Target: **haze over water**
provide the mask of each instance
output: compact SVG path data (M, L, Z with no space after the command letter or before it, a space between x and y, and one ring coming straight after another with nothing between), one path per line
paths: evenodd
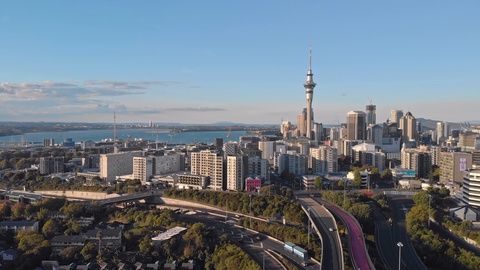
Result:
M45 139L53 138L56 144L64 141L68 138L72 138L73 142L89 141L100 141L113 138L113 129L108 129L106 130L89 130L58 132L50 132L28 133L21 135L8 136L0 137L0 142L41 142ZM215 138L223 138L224 142L228 141L227 136L228 131L191 131L176 133L172 133L172 138L170 135L169 130L158 130L158 141L179 144L183 144L197 142L212 144ZM126 140L129 136L132 140L139 138L146 140L157 141L157 129L117 129L117 138L121 140ZM238 141L240 136L246 135L246 131L231 131L230 136L230 140L234 141Z

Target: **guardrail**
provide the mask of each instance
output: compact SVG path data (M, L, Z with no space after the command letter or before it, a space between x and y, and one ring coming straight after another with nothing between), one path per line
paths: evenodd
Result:
M336 206L341 211L350 217L355 223L358 228L361 228L360 224L359 224L357 219L349 212L344 210L344 209L334 203L328 202L332 205ZM363 246L369 265L372 269L375 269L373 262L372 262L367 250L366 245L365 239L363 234L363 230L362 229L362 234L361 236L363 240ZM336 214L333 210L333 214L336 216L346 225L347 223L340 214ZM355 268L356 269L360 269L356 264L355 260L354 259L352 255L352 263L354 264ZM352 254L351 244L349 246L349 253ZM351 243L351 238L349 236L350 241Z
M315 224L310 216L310 215L307 209L302 205L301 206L302 210L306 213L311 223L318 235L322 243L321 258L319 264L320 264L320 268L323 264L324 252L324 248L323 244L324 242L321 234L318 229L315 225ZM307 229L310 230L310 228Z

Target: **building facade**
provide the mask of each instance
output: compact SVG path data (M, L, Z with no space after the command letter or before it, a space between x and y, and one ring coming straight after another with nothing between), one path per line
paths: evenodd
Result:
M400 117L399 129L403 130L402 131L402 136L403 142L414 141L416 141L418 137L417 127L417 123L416 118L410 113L412 112L407 112L401 119Z
M199 152L195 152L191 154L191 173L198 175L207 176L211 179L208 187L215 190L220 190L224 189L223 182L223 156L217 152L208 150L203 150Z
M480 168L475 168L465 172L463 179L462 194L462 202L470 206L480 207Z
M439 165L440 169L440 182L444 184L448 182L452 181L456 184L461 184L463 180L463 176L464 172L472 168L472 156L470 153L458 152L440 152L440 161Z
M360 111L350 111L347 115L347 135L346 139L349 140L365 140L366 138L366 116L364 112Z
M142 151L133 151L129 152L125 152L105 154L100 155L100 178L109 183L115 180L117 176L133 174L133 157L142 157Z

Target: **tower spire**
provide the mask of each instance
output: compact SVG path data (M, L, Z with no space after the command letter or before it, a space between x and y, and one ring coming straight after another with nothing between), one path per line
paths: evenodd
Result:
M309 67L308 74L312 74L313 76L312 71L312 47L311 42L310 40L309 55Z
M313 81L312 62L312 48L311 43L310 41L309 56L309 69L307 73L307 78L305 84L304 82L304 87L306 91L307 114L306 125L306 134L304 134L308 139L312 139L312 129L313 115L312 110L313 92L316 85L317 84Z

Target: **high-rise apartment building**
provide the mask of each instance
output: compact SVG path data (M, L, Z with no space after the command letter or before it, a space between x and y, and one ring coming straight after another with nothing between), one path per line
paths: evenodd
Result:
M372 141L376 146L381 147L382 147L383 129L383 125L375 124L367 127L367 140Z
M462 192L462 202L470 206L480 207L480 168L475 168L465 172L463 179Z
M399 125L399 129L403 130L402 131L402 136L403 142L414 141L416 141L418 136L417 127L417 123L416 118L410 113L412 112L407 112L401 119L400 117Z
M463 177L464 172L472 168L472 154L468 153L460 152L440 152L440 160L439 164L440 170L440 182L444 184L450 181L454 181L456 184L461 184Z
M133 158L142 156L142 151L132 151L128 152L124 152L105 154L100 155L100 178L108 182L111 182L115 180L117 176L127 175L133 173Z
M223 190L223 157L217 152L212 151L208 150L203 150L203 151L191 153L191 173L198 175L206 176L210 177L210 183L208 187L215 190Z
M450 128L448 123L446 122L437 122L436 134L437 144L441 145L449 136L450 134Z
M238 155L236 156L228 156L226 157L227 167L226 173L227 173L226 185L226 189L229 190L235 191L239 191L244 189L244 179L245 181L244 166L243 157Z
M357 162L363 165L370 165L378 168L381 173L385 169L386 157L385 153L379 152L375 149L375 144L366 143L362 143L352 147L351 154L352 159L352 163Z
M260 150L262 151L262 158L270 160L272 160L274 155L275 150L275 146L276 142L274 141L270 141L262 140L264 141L259 141L258 145Z
M240 154L240 148L238 143L234 141L230 141L223 144L224 159L225 157L225 160L227 156L234 156Z
M140 180L143 184L150 180L154 173L153 170L154 158L152 157L133 157L133 178L136 179Z
M431 161L430 151L426 147L414 148L405 148L405 144L401 151L401 166L403 169L414 170L418 178L428 178L430 171L432 166Z
M338 171L338 153L336 148L329 146L320 146L316 148L310 148L310 155L311 159L309 168L312 168L312 173L329 173Z
M168 153L163 156L155 156L154 161L153 173L157 175L165 174L185 170L184 158L184 154L183 153L179 153L171 152L173 153Z
M265 159L257 157L248 157L248 163L246 175L247 177L258 178L268 181L269 181L270 177L269 170L269 163L267 159Z
M347 135L346 139L349 140L365 140L366 138L366 116L364 112L360 111L350 111L347 115Z
M321 123L313 123L313 138L311 139L318 141L318 142L323 140L323 124Z
M64 157L41 157L40 160L39 166L39 170L40 174L44 175L57 173L61 173L65 172L64 159Z
M462 151L469 151L480 150L480 134L471 132L472 131L468 131L463 133L459 134L459 137L458 146L461 147Z

